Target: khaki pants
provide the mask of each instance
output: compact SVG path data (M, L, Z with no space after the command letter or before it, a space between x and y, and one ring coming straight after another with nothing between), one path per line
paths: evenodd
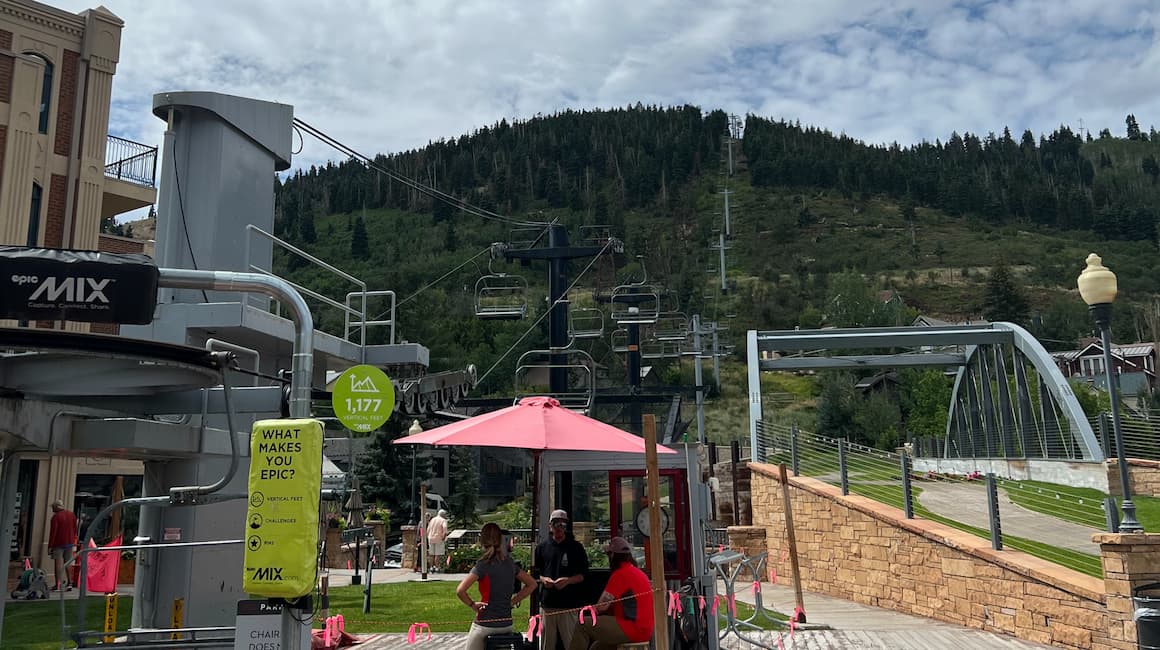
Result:
M513 632L513 627L510 625L502 627L484 627L472 621L465 644L465 650L485 650L487 637L496 634L505 634Z
M595 624L586 621L577 625L576 631L569 645L567 650L602 650L606 648L614 649L618 644L630 642L628 638L613 615L599 615Z
M569 648L578 624L578 614L574 609L573 611L543 608L543 623L540 650L557 650L557 638L561 641L565 649Z

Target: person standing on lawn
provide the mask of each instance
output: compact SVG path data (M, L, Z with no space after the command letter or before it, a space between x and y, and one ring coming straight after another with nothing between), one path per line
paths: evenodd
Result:
M57 590L64 588L71 592L72 588L64 565L71 560L77 540L78 530L77 519L74 513L64 508L63 500L57 499L51 503L53 514L50 521L50 530L48 547L54 563L56 586L52 589Z
M566 649L571 641L578 622L578 616L573 612L566 612L562 610L574 610L589 604L584 599L584 590L581 586L589 569L586 549L567 530L569 519L566 511L558 509L550 513L550 536L535 549L533 561L533 573L542 588L541 595L543 609L542 650L556 650L557 638Z
M457 597L477 614L471 625L465 645L466 650L485 650L487 636L513 632L512 609L531 594L536 588L536 583L529 574L516 564L503 546L503 536L498 524L488 523L481 530L480 538L483 554L469 573L459 584L456 590ZM477 582L481 600L474 601L467 592ZM517 580L524 586L518 593L512 594Z
M448 533L447 511L441 508L429 522L427 528L427 535L429 559L429 567L432 572L443 571L442 559L445 554L445 543Z

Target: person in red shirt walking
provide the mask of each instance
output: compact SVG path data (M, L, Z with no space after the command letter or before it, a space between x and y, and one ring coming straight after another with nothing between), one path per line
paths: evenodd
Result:
M73 512L65 509L62 501L58 499L53 501L51 507L54 513L50 521L49 550L54 563L56 582L54 589L58 590L64 588L71 592L72 588L65 570L65 564L71 560L77 537L77 519Z
M650 641L654 630L654 618L652 586L646 574L637 567L630 544L623 537L613 537L603 549L609 556L611 572L608 582L594 608L600 613L594 622L586 620L577 627L567 650L589 650L595 642L599 648L612 647L624 643Z

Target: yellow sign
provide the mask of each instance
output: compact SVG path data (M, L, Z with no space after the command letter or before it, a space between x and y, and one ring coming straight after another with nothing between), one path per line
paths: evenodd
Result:
M295 598L311 593L316 577L316 565L323 437L323 424L314 419L260 420L253 425L248 486L248 508L244 539L245 545L243 588L249 594L273 598Z
M184 615L184 598L178 598L173 601L171 628L175 629L179 629L183 627ZM172 632L170 636L171 640L179 640L183 637L180 632Z
M105 643L115 643L116 637L108 633L115 632L117 627L118 609L118 597L115 593L106 595L105 610L105 614L103 630L107 635L103 639Z

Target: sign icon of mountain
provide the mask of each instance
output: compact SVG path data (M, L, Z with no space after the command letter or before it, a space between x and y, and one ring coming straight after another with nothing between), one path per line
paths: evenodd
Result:
M350 378L352 392L373 393L379 393L379 388L375 385L370 376L359 378L352 374Z

